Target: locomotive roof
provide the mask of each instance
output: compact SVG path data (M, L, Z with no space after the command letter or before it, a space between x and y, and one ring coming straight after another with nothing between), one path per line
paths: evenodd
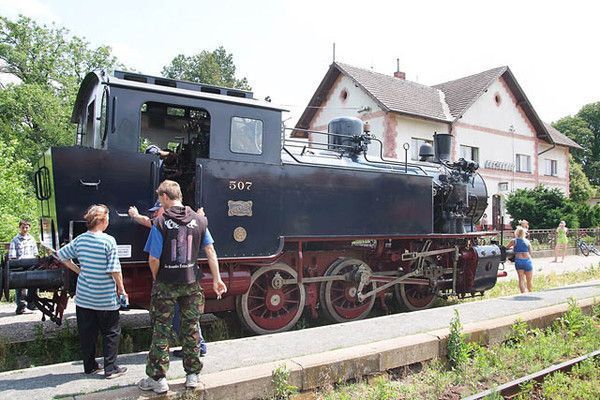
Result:
M241 90L180 80L169 79L147 75L118 71L112 76L103 70L89 72L81 83L73 109L71 121L77 123L82 107L86 106L86 101L99 83L103 83L110 86L131 88L137 90L163 93L185 97L197 98L279 111L287 111L289 110L265 101L252 98L252 92Z

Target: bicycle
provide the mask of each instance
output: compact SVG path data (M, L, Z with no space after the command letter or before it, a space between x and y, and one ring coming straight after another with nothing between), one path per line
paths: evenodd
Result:
M586 242L581 239L579 239L577 243L578 246L581 252L584 256L589 256L590 252L592 252L597 255L600 256L600 250L599 250L592 244L584 243Z

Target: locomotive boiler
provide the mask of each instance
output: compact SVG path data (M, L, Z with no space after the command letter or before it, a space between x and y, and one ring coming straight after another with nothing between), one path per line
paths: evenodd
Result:
M180 183L186 205L204 208L219 257L222 278L230 290L221 301L212 291L212 276L205 270L201 283L207 295L206 312L237 312L244 327L257 334L289 330L305 312L315 319L321 315L339 323L366 317L376 305L386 311L392 302L407 310L427 309L437 297L479 295L494 286L503 255L498 245L482 243L482 233L472 231L487 206L487 189L474 161L450 159L452 135L442 133L434 135L434 146L422 146L418 162L387 160L382 156L383 144L369 132L368 124L356 118L339 118L330 122L328 132L310 132L311 140L292 139L282 126L282 108L254 98L251 92L117 71L111 76L101 70L89 73L82 82L72 114L72 122L77 123L76 146L50 148L39 161L34 178L36 195L41 207L40 231L43 244L56 249L86 230L82 214L91 203L105 203L111 211L111 224L106 232L115 237L131 306L144 308L149 306L152 281L143 247L148 231L128 218L127 209L132 204L145 211L156 202L155 190L161 180L170 179ZM77 277L52 257L35 260L2 262L0 286L6 297L10 288L36 288L53 296L37 294L35 301L44 314L59 324L69 296L73 296ZM170 152L165 159L143 151L152 144Z

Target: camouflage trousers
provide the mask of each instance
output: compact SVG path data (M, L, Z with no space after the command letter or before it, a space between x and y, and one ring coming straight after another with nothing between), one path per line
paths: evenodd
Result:
M172 322L175 304L179 305L181 312L180 342L182 343L182 350L183 366L186 374L199 373L203 366L199 356L199 320L204 303L204 293L197 281L191 284L169 284L156 281L152 286L150 315L153 327L152 342L149 351L145 374L156 380L166 376L169 366L169 339L172 334Z

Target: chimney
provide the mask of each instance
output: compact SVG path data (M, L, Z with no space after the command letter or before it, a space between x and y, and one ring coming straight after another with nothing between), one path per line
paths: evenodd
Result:
M394 71L394 77L400 79L404 80L406 79L406 75L405 72L401 72L399 68L399 58L397 58L397 69L395 73Z

